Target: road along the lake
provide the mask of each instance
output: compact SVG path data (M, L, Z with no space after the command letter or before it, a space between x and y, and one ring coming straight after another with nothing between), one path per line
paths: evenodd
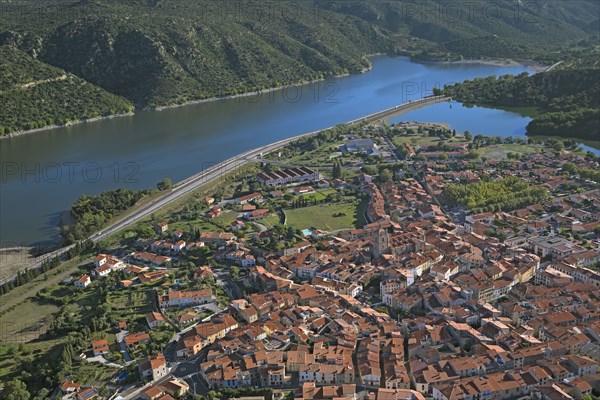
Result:
M103 229L89 237L93 242L97 242L135 223L167 205L187 195L206 184L236 170L246 164L256 160L262 155L279 149L296 140L320 133L333 127L323 129L299 135L278 141L243 153L218 164L178 183L165 194L122 218L122 219ZM406 103L353 120L346 123L349 125L382 121L425 106L449 100L446 96L432 96ZM39 268L44 260L60 256L74 246L70 245L44 255L30 265L27 269Z

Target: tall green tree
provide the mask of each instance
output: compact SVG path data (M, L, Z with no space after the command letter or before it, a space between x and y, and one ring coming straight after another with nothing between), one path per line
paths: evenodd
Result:
M29 400L31 396L25 383L16 378L5 383L4 390L0 394L0 400Z

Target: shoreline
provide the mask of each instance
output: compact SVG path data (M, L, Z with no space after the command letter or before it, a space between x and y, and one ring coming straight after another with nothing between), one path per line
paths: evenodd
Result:
M317 82L325 81L328 78L317 79L308 81L304 81L294 84L290 84L272 88L267 88L255 91L247 92L234 95L230 95L219 97L214 96L209 98L189 101L184 103L164 106L151 107L147 107L141 110L143 111L156 112L200 104L211 102L228 100L241 98L273 92L293 87L301 86ZM332 76L332 78L338 78L350 75L348 74L344 75L340 75Z
M528 68L533 70L536 72L541 72L549 67L532 60L499 59L484 59L480 60L476 59L466 59L464 60L458 60L442 62L439 63L452 64L478 64L494 66L505 67L515 67L520 66Z
M129 116L133 116L138 112L146 111L149 112L156 112L211 102L235 99L253 96L305 85L324 81L328 79L337 79L353 75L349 73L318 79L290 84L274 88L267 88L256 91L218 97L216 96L204 99L194 100L178 104L163 106L139 108L127 113L77 120L65 125L50 125L40 128L18 131L0 136L0 140L7 139L30 134L87 123L91 123L104 120ZM409 56L383 53L375 53L364 56L368 59L374 57L387 55L391 57L408 57L411 62L420 63L443 64L474 64L491 65L503 67L518 66L522 66L530 68L537 72L545 70L548 67L531 60L498 59L484 60L471 59L448 61L421 61ZM373 66L369 60L369 66L355 75L363 74L372 70Z
M107 120L130 116L134 116L135 112L131 111L127 113L117 114L113 114L106 116L102 116L86 119L82 119L70 122L70 123L62 125L49 125L41 128L37 128L29 130L16 131L2 136L0 136L0 140L10 139L16 137L32 134L55 129L60 128L64 128L87 123L91 123L103 120Z
M330 77L311 80L304 80L300 82L271 88L265 88L260 90L242 93L234 95L220 96L214 96L209 98L194 100L178 104L163 106L151 107L147 107L142 111L161 111L210 102L227 100L248 97L256 95L261 95L267 93L275 92L289 88L307 85L318 82L322 82L331 79L337 79L353 75L350 72L345 74L341 74L333 75ZM363 74L372 70L373 66L371 62L369 67L365 68L360 72L355 75ZM367 57L377 56L382 54L375 54L366 56Z

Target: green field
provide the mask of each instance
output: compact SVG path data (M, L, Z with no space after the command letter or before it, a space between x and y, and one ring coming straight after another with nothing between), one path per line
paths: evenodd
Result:
M217 231L226 230L230 227L231 223L235 221L240 213L233 211L226 211L220 216L212 219L201 216L195 219L172 223L169 224L169 230L181 229L185 232L192 232L198 229L202 232L207 231Z
M332 158L336 157L337 152L339 156L338 147L344 143L342 140L337 142L324 144L315 150L303 152L289 157L285 157L284 161L289 164L298 166L302 165L309 166L332 166Z
M0 318L0 340L3 342L16 342L20 343L29 341L35 339L47 329L52 314L60 310L58 306L52 304L42 303L33 300L22 303L10 311L4 314Z
M280 217L280 213L278 212L276 213L272 213L269 217L262 219L258 222L268 228L270 228L276 225L281 223Z
M396 135L392 137L392 141L398 148L406 143L412 146L436 145L440 141L439 137L432 136L428 136L421 134L416 134L412 135ZM460 136L452 138L443 140L448 144L457 143L466 143L466 141Z
M509 153L528 154L543 151L543 146L530 144L529 145L511 144L499 144L490 146L480 147L478 150L480 157L485 157L489 159L499 160L503 160L507 159L507 154Z
M299 198L303 198L309 201L313 201L315 200L319 202L324 200L328 197L327 196L332 194L336 194L338 192L334 189L332 188L328 188L326 189L317 189L314 191L316 192L299 195L294 195L294 200Z
M364 225L364 220L359 210L358 201L345 201L340 203L333 203L323 204L307 207L288 210L285 211L287 218L287 225L291 225L298 229L315 228L330 231L355 228ZM346 214L341 216L333 216L340 213Z

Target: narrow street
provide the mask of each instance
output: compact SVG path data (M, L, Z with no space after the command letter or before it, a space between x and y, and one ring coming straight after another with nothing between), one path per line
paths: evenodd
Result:
M233 300L242 298L243 294L241 290L233 280L230 275L229 272L221 270L215 270L215 274L217 278L217 283L223 286L225 290L229 297Z
M121 353L124 359L125 363L133 362L133 358L129 355L127 347L124 339L129 333L129 331L124 330L116 334L116 338L120 349L120 353Z

